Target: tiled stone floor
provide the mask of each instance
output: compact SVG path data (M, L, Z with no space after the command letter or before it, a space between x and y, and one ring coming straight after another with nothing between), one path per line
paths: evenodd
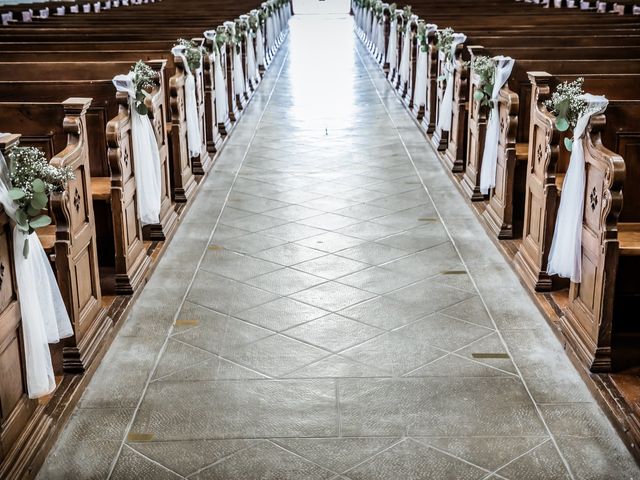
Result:
M430 479L640 479L637 467L570 364L555 337L444 172L434 154L353 35L350 20L346 17L294 17L290 36L191 209L40 473L40 479L322 479L381 480Z

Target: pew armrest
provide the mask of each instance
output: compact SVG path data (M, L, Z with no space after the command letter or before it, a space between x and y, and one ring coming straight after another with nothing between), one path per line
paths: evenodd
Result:
M619 223L618 226L619 251L621 256L640 256L640 223Z
M92 196L94 200L109 201L111 197L111 177L92 177L91 182Z

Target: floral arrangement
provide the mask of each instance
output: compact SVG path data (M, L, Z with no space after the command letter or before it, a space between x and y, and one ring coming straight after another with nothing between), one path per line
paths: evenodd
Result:
M134 65L130 71L135 90L135 102L134 109L141 115L148 115L148 109L145 103L146 96L149 96L148 90L157 85L158 74L150 67L147 64L140 60Z
M493 88L495 80L496 63L491 57L485 56L476 56L470 63L471 67L474 71L480 77L480 81L478 87L475 91L473 96L474 100L479 102L481 106L491 109L493 106L491 98L493 92Z
M240 53L241 38L237 28L236 27L236 23L232 21L225 21L224 25L226 29L226 37L227 43L235 48L238 53Z
M551 98L544 103L547 108L555 117L555 125L558 130L562 132L575 128L578 119L584 112L587 106L586 102L579 97L584 94L583 88L584 78L580 77L572 82L564 82L558 85ZM564 143L568 151L572 150L572 138L565 138Z
M216 27L216 36L215 38L217 51L220 52L222 48L226 45L228 41L227 34L227 28L223 25Z
M403 22L403 28L398 31L405 32L408 27L409 23L410 20L413 14L411 5L407 5L403 8L402 12Z
M395 3L391 3L388 7L389 12L391 17L392 17L395 15L397 8L397 4Z
M451 60L452 55L451 48L453 44L453 40L454 30L450 27L442 30L438 30L436 34L437 38L436 49L444 55L445 55L445 59L448 64Z
M376 18L376 19L380 20L383 16L384 12L384 6L381 0L376 0L374 4L373 5L373 11Z
M8 152L8 159L10 171L10 179L12 187L8 195L17 203L16 220L17 228L26 235L33 233L36 229L44 227L51 224L52 220L48 215L43 213L48 205L49 194L61 191L65 188L66 183L74 178L73 171L68 167L61 168L50 165L42 151L34 147L17 147ZM25 237L23 248L23 256L27 259L29 251L28 237Z
M180 38L175 46L181 46L185 48L184 52L189 68L194 73L201 65L203 51L202 47L198 45L191 40Z
M248 19L248 26L251 32L254 34L256 33L259 27L261 22L258 11L254 9Z
M427 30L425 22L422 19L418 21L417 34L418 44L422 52L427 52L428 48L427 35Z

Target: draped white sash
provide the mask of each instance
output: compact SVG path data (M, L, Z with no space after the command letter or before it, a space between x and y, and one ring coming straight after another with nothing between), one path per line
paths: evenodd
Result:
M390 32L388 45L386 58L392 72L396 69L397 59L397 18L395 14L391 20L390 25Z
M403 38L402 51L400 61L399 73L401 84L400 82L401 89L409 81L410 75L410 62L412 38L412 27L418 19L417 15L412 15L405 25L405 30L403 34Z
M237 45L233 45L233 76L234 88L236 95L241 95L246 92L246 84L245 80L244 71L241 58L241 54L238 50Z
M453 97L454 91L454 74L456 63L455 53L458 45L464 43L467 37L461 33L454 33L451 48L451 61L445 64L446 86L445 91L440 106L439 116L437 126L442 131L450 131L452 120Z
M119 75L113 78L113 83L118 91L127 93L130 100L131 131L133 155L135 164L135 176L137 195L138 214L142 225L159 223L159 217L161 206L161 169L160 158L155 133L148 116L139 114L135 109L136 93L132 74L124 75Z
M256 59L258 66L266 66L265 55L264 45L264 41L262 32L262 28L259 24L256 31L256 44L257 48L256 53Z
M213 44L214 58L214 85L215 93L216 115L216 123L225 123L229 118L229 112L228 108L226 84L222 66L222 58L216 44L216 31L207 31L203 33L207 39L211 40Z
M377 47L378 53L380 57L380 63L383 64L385 63L386 55L385 47L384 26L384 18L382 18L378 21L377 30L378 28L377 41Z
M428 57L428 51L423 51L422 47L418 44L418 56L416 64L416 83L414 97L414 105L419 107L426 105L427 97ZM425 25L425 35L427 36L431 33L437 30L437 25L429 23Z
M491 100L493 105L489 114L488 124L485 135L485 141L480 173L480 191L484 194L488 194L490 189L495 187L498 150L500 132L499 105L498 101L501 88L506 84L511 73L515 62L511 57L501 56L497 56L492 58L496 62L495 70L494 83L492 91Z
M171 49L171 53L181 58L183 63L185 76L184 87L185 98L184 100L187 117L187 143L189 147L189 154L193 157L197 157L200 153L202 146L202 133L200 130L200 117L198 114L198 101L196 97L196 80L190 68L184 53L185 48L181 46L176 46Z
M13 255L16 273L17 288L21 311L28 394L32 399L44 396L52 392L56 386L54 373L48 343L58 343L62 338L73 336L73 329L48 258L36 233L26 235L14 225L13 232ZM8 165L0 152L0 201L9 217L15 221L17 205L9 196L11 185ZM29 255L25 259L21 249L26 237L29 242Z
M587 127L592 116L602 113L606 110L609 101L603 96L597 96L589 94L585 94L580 97L588 104L585 111L578 119L574 132L572 149L569 166L564 180L547 269L550 275L556 274L562 277L570 278L573 283L581 283L581 253L582 223L584 208L585 186L586 181L583 138Z
M255 84L259 78L259 73L256 64L256 59L255 52L253 44L253 39L250 31L247 31L245 35L246 39L247 51L246 58L247 56L247 75Z
M196 87L194 73L192 73L184 53L185 47L181 46L177 46L172 49L172 54L181 58L183 62L185 73L185 105L186 113L187 133L188 147L191 157L196 157L200 155L201 151L201 140L200 122L196 94Z

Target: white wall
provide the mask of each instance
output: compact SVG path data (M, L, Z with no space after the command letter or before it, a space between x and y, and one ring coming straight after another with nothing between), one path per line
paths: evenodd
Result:
M343 14L349 12L350 2L349 0L293 0L293 7L295 14Z

